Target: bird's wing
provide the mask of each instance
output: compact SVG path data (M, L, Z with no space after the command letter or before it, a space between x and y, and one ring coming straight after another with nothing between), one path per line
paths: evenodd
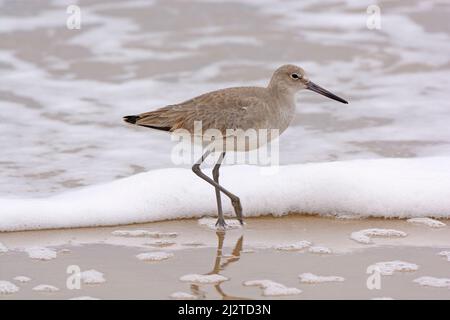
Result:
M179 104L164 107L151 112L140 114L136 124L153 128L155 127L168 128L169 131L174 131L178 129L185 129L192 133L194 132L194 121L201 121L203 131L209 129L219 129L224 135L227 129L241 129L245 130L256 127L259 121L264 121L263 116L268 107L267 103L261 98L251 94L250 92L229 91L233 89L228 89L208 93Z

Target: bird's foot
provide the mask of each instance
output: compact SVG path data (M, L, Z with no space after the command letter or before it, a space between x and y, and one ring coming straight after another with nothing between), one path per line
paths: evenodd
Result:
M237 196L236 198L235 198L231 200L232 204L233 207L237 218L241 225L243 225L242 207L240 200Z
M228 226L223 218L218 218L218 219L215 225L217 230L220 231L225 231L227 229L227 225Z

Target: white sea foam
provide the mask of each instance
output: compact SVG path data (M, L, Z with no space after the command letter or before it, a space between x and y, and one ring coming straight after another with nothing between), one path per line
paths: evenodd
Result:
M178 234L174 232L163 232L144 230L117 230L112 232L112 235L116 236L129 237L140 237L161 238L168 237L172 238L177 236Z
M299 275L300 281L300 282L304 283L313 284L331 282L343 282L345 279L343 277L337 276L322 276L316 275L312 273L303 273Z
M136 258L142 261L159 261L166 260L174 256L172 253L162 252L150 252L146 253L143 253L136 255Z
M156 232L154 232L146 230L117 230L112 232L112 235L116 236L125 237L155 237Z
M89 270L81 272L80 277L81 275L81 280L86 284L98 284L106 282L105 278L103 273L93 269L91 270Z
M389 276L394 274L394 272L410 272L417 271L419 267L417 264L402 261L396 260L393 261L379 262L372 265L381 275Z
M407 219L407 222L416 224L420 224L428 226L432 228L438 228L445 227L446 225L446 224L440 221L426 217L421 217L423 218L413 218Z
M230 280L227 277L217 274L202 275L198 274L188 274L181 277L180 276L180 281L199 284L215 284Z
M145 245L147 245L155 247L165 247L172 246L177 243L176 242L167 240L156 240L156 241L145 243Z
M56 258L57 257L57 253L55 250L43 247L29 247L31 248L26 248L25 251L31 259L42 260L51 260Z
M54 286L45 284L40 284L42 285L38 285L32 288L33 291L44 292L50 293L59 291L59 288L58 288Z
M217 219L211 218L202 218L198 220L198 224L209 228L214 230L217 228L216 225ZM226 229L228 230L233 229L237 229L242 227L242 226L238 220L229 220L227 219L225 220L226 224Z
M170 298L180 300L194 300L198 298L194 295L184 292L175 292L170 295Z
M351 233L351 234L350 238L355 241L361 243L365 244L369 244L373 243L372 239L370 238L375 237L406 237L407 235L405 232L397 230L392 229L370 228L372 229L367 229L361 230Z
M16 281L22 283L26 283L32 280L30 279L32 278L30 278L26 276L17 276L13 278Z
M281 244L276 246L275 249L282 251L299 251L311 246L312 244L312 243L306 240L303 240L298 242L287 244Z
M442 288L450 288L450 278L440 278L429 276L424 276L416 279L412 281L422 286L426 286Z
M333 252L328 247L320 246L311 246L310 248L309 246L308 252L316 254L330 254Z
M250 280L243 283L244 286L255 286L260 287L263 291L263 296L278 296L297 295L302 292L300 289L292 287L286 287L285 285L275 282L271 280Z
M3 244L0 242L0 253L4 253L8 252L8 248Z
M11 294L15 293L19 291L19 287L18 287L14 284L8 281L0 280L0 294Z
M447 261L449 261L450 263L450 251L442 251L438 253L439 256L443 256L446 257Z
M450 158L424 158L412 159L359 160L301 165L282 166L276 175L264 175L259 167L249 166L223 167L223 183L241 197L245 216L280 215L297 212L326 215L355 214L364 216L408 218L429 216L446 217L450 216ZM6 231L124 224L194 217L216 213L214 193L211 187L196 177L189 169L162 169L140 174L105 184L89 187L47 198L33 199L0 199L0 231ZM233 215L231 204L224 200L224 210L227 215ZM370 241L370 235L378 232L358 233L366 241ZM133 236L128 229L116 235ZM404 235L395 231L392 235Z

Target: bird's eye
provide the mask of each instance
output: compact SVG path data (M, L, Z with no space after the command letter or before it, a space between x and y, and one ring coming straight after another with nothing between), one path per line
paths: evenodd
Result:
M299 74L294 73L292 75L291 73L291 78L295 80L299 79L302 77L298 75Z

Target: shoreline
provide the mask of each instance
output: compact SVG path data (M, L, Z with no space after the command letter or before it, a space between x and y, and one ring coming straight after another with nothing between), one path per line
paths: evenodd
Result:
M326 216L332 214L337 216L380 217L396 217L409 218L431 216L438 218L449 218L450 203L450 182L449 157L430 157L429 158L360 160L302 164L276 167L277 174L263 174L259 166L238 166L224 167L221 172L223 177L221 183L239 197L244 207L246 218L264 215L281 216L291 212L302 212ZM168 168L138 174L106 183L86 187L42 199L0 199L0 231L12 231L94 226L109 226L162 221L184 218L198 218L217 212L215 197L211 186L194 175L190 169ZM230 202L223 200L223 210L225 215L234 213Z
M418 278L426 276L450 279L449 262L437 253L450 249L450 229L448 225L440 228L435 228L392 219L354 219L348 220L319 217L291 215L286 217L274 218L269 217L249 218L244 228L228 230L223 238L213 230L193 219L113 227L73 229L0 233L0 241L9 251L0 254L0 280L13 282L21 290L12 294L0 294L0 299L67 299L79 297L89 297L103 299L169 299L173 294L182 292L198 299L245 298L256 299L364 299L379 298L410 299L421 298L450 299L449 288L424 287L413 281ZM378 262L397 260L417 264L419 270L411 272L396 271L392 276L382 276L382 290L369 290L366 285L368 267ZM97 284L83 284L80 290L66 289L67 269L69 265L78 265L82 271L93 269L103 274L106 282ZM387 228L407 232L407 237L374 238L372 244L359 243L349 238L352 232L370 228ZM253 280L270 280L291 289L296 288L302 292L296 295L264 296L264 289L243 284ZM199 284L180 281L182 275L216 273L223 275L227 280L217 284ZM333 276L346 278L343 282L336 282L309 284L300 282L298 276L303 273L312 273L319 276ZM30 258L29 249L41 247L55 251L56 257L45 261ZM169 257L159 261L144 261L137 258L139 254L165 252ZM32 289L40 284L50 284L60 289L56 292L39 292ZM13 279L18 276L25 276L33 279L28 283L19 283ZM309 246L302 249L289 247L304 241L312 242ZM137 230L146 231L136 236L130 236ZM331 252L320 251L327 247ZM205 222L214 222L213 217ZM448 224L448 220L441 221Z

